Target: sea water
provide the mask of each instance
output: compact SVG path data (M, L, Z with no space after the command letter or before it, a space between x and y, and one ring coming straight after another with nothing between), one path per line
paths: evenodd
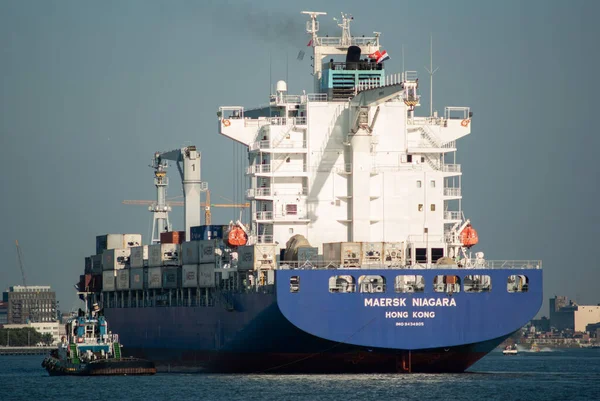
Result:
M463 374L388 374L340 375L230 375L202 374L159 374L152 376L130 377L50 377L41 366L42 356L0 356L0 400L228 400L328 400L420 400L595 400L600 401L600 349L565 349L551 350L542 348L542 352L522 352L513 356L505 356L498 350L492 352Z

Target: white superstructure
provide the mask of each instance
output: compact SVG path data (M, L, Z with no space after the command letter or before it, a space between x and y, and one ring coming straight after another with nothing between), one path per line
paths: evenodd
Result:
M458 257L461 247L460 234L466 225L460 205L461 196L460 165L455 163L456 140L471 133L471 114L468 107L447 107L441 116L415 117L415 108L419 106L417 72L409 71L391 75L386 74L382 64L367 60L339 62L327 57L349 54L350 46L359 47L363 56L381 50L378 32L371 38L350 36L350 18L342 14L342 37L319 37L317 16L321 13L306 12L310 17L307 27L314 53L315 93L288 94L286 82L278 81L276 94L271 96L270 106L261 113L245 111L243 107L229 106L220 108L220 133L248 146L250 161L246 172L252 179L246 197L252 201L252 231L258 243L279 243L281 248L294 234L303 234L321 253L326 242L404 243L408 263L434 263L442 256Z

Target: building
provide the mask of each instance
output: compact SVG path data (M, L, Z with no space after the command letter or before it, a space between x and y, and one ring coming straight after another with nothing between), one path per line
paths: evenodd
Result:
M29 322L52 322L56 321L56 296L54 291L52 291L50 286L13 286L7 291L3 293L3 300L7 305L7 324L26 324Z
M7 317L8 311L8 303L4 302L0 300L0 326L1 326L8 323L8 315Z
M2 327L6 329L11 329L32 328L39 332L41 335L47 334L51 334L53 338L53 344L57 344L60 340L61 333L60 329L60 325L58 321L54 321L50 322L42 322L23 324L6 324ZM32 347L36 344L31 344Z
M567 297L563 296L556 296L549 300L549 309L550 325L559 331L568 330L574 330L574 312L576 308L572 301L569 304Z
M585 332L588 325L600 322L600 305L593 306L579 305L572 301L568 301L566 297L562 296L556 296L550 299L550 326L560 331L568 330L572 330L576 332Z
M575 331L580 332L585 332L587 326L596 323L600 323L600 306L587 306L579 305L577 310L574 315L574 323Z
M532 326L534 327L536 332L549 332L550 330L550 320L546 317L545 316L540 319L533 319L531 322Z

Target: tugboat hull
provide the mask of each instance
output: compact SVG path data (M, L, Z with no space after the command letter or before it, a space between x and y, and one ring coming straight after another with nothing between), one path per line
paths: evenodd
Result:
M42 363L42 367L46 369L51 376L104 376L127 375L152 375L156 373L156 368L153 362L142 359L132 358L124 358L116 360L102 360L86 363L75 364L70 362L62 361L53 357L46 357Z

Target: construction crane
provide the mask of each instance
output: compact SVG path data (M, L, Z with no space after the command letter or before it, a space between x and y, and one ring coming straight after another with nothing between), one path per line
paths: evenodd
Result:
M17 251L17 255L19 266L21 272L23 284L24 287L27 287L26 282L26 278L24 268L23 266L22 255L21 249L19 245L18 240L15 240L16 249Z
M249 208L251 203L214 203L214 204L210 202L210 190L206 189L206 202L200 202L200 207L204 208L205 212L205 224L210 225L211 223L211 208ZM144 200L123 200L122 204L128 205L149 206L153 205L156 201ZM184 201L166 201L168 206L175 206L179 207L184 206Z

